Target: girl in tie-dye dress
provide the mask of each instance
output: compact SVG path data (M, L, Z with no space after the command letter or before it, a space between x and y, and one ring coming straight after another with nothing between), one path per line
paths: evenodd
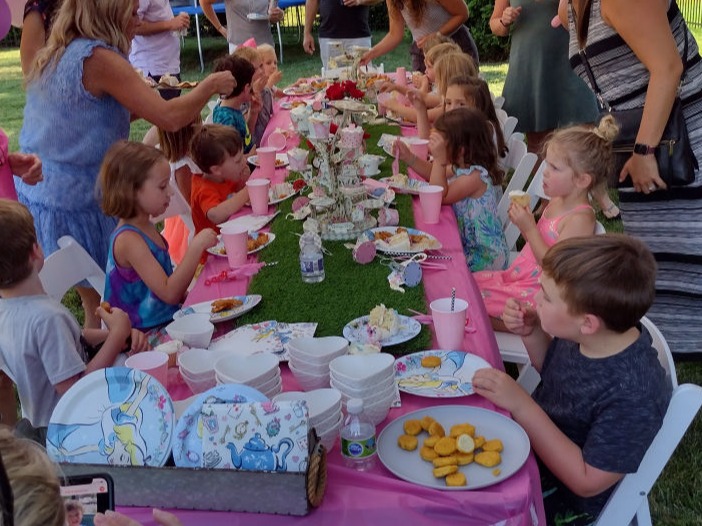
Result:
M488 314L493 318L493 327L504 330L501 318L506 301L510 298L515 298L533 307L535 294L540 289L541 262L548 249L560 240L570 237L593 235L595 227L595 214L588 200L588 191L606 179L612 164L612 141L618 130L612 118L602 120L598 127L586 126L575 126L556 131L547 142L545 148L546 167L543 174L543 190L550 200L538 224L527 207L512 202L509 212L510 219L519 229L527 244L506 271L482 271L473 274L481 291Z

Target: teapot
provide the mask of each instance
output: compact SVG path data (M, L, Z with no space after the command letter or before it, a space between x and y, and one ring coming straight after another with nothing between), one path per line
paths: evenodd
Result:
M286 471L286 464L285 459L292 449L294 444L292 440L288 437L281 439L277 445L269 446L258 432L243 446L241 453L238 452L236 446L230 441L226 446L230 451L233 466L238 469L254 471ZM285 450L280 457L277 456L282 446L285 446Z

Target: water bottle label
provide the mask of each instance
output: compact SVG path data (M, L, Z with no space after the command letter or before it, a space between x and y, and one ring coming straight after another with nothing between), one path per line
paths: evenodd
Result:
M341 438L341 447L343 456L355 459L364 459L373 456L376 452L376 440L374 436L364 440L352 440Z
M301 272L304 274L310 274L322 272L324 271L324 262L322 257L317 260L300 260Z

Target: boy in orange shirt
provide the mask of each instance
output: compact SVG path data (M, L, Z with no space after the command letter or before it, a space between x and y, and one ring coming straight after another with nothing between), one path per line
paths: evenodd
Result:
M237 130L228 126L216 124L203 125L195 134L191 141L191 157L204 173L193 175L191 191L191 211L196 233L206 228L211 228L218 232L217 225L228 220L230 216L240 210L248 200L248 193L245 183L250 174L244 155L242 138Z

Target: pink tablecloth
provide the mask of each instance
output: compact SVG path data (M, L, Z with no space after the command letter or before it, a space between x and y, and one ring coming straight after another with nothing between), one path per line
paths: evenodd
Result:
M530 455L524 467L508 479L498 484L476 491L440 491L412 484L398 479L379 462L371 472L358 473L343 466L338 444L329 453L327 490L322 505L303 517L178 510L177 514L185 525L244 525L271 526L297 524L328 526L379 524L415 526L434 526L439 523L482 526L496 524L507 526L545 524L538 471L534 457ZM415 226L437 237L443 245L441 252L452 256L446 271L426 271L423 278L427 303L436 298L449 296L452 287L456 287L456 296L470 301L469 316L476 331L465 336L464 350L483 357L495 367L503 367L495 339L476 284L466 266L454 214L450 206L443 207L440 222L434 226L423 223L418 201L414 200ZM227 268L226 259L210 257L200 278L185 303L190 304L225 296L245 293L249 281L241 280L217 283L205 287L203 278ZM491 403L479 396L436 400L402 393L402 407L392 409L386 421L378 427L378 432L389 422L409 412L435 405L468 405L496 409ZM122 511L145 524L154 524L149 509L125 507ZM286 129L289 125L289 111L278 111L270 122L267 133L278 127ZM282 368L284 390L298 390L297 382L284 364ZM185 384L174 382L169 389L175 400L191 395ZM287 171L280 169L276 171L276 182L284 178Z

